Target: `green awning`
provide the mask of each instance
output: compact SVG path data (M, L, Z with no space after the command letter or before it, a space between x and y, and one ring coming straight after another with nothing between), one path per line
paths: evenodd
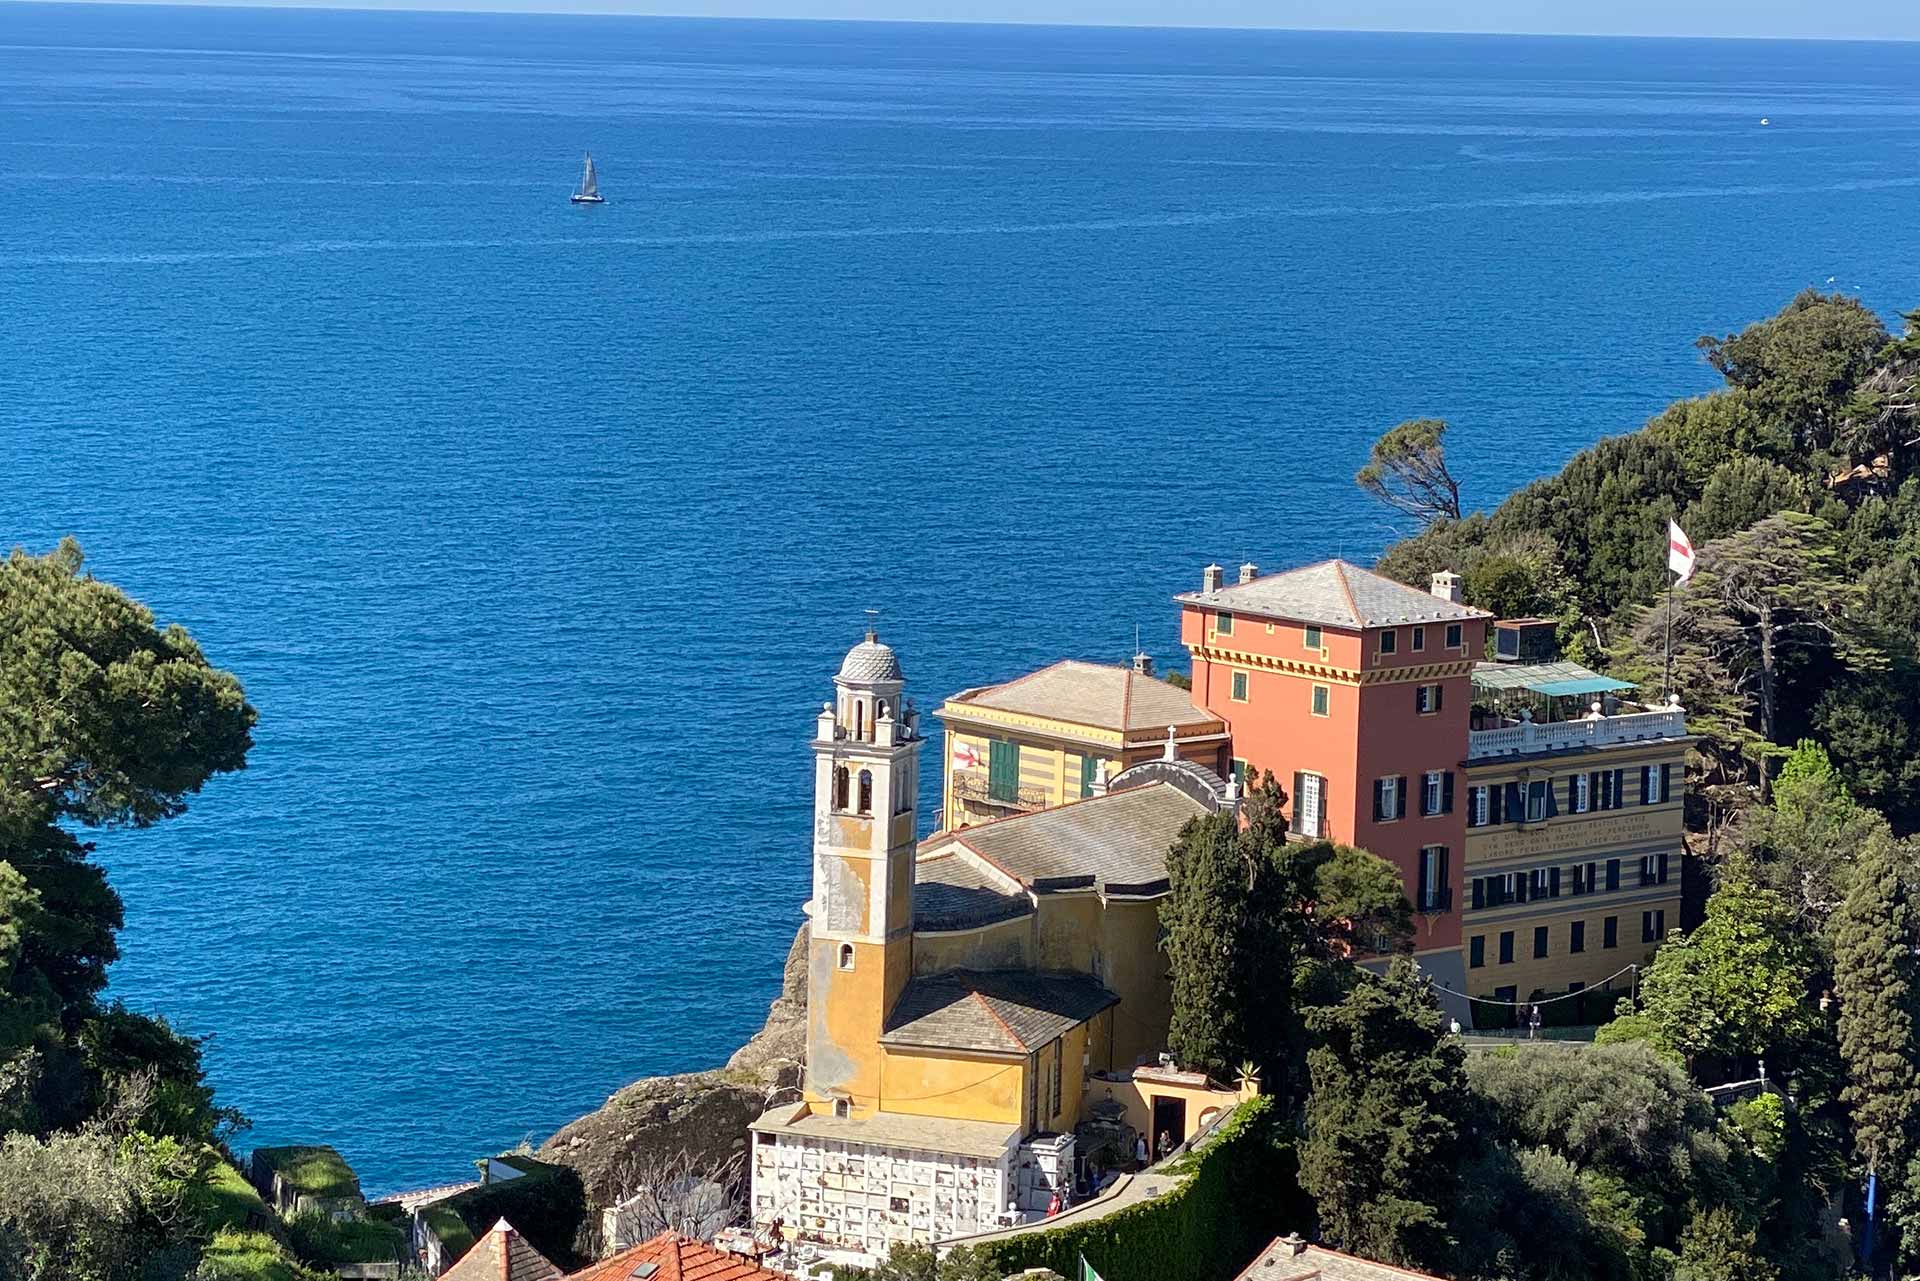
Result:
M1496 692L1523 691L1549 697L1574 696L1632 689L1631 683L1613 680L1575 663L1519 664L1492 662L1477 663L1472 679L1477 688Z
M1583 695L1618 691L1634 688L1630 684L1595 675L1590 677L1552 681L1528 686L1532 691L1550 697Z

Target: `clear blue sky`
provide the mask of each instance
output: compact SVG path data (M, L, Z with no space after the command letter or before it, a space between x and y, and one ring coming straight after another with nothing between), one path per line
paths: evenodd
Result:
M1920 40L1920 0L282 0L319 7L498 10L545 12L605 12L740 17L778 17L1373 30ZM261 3L257 0L210 0L215 3Z

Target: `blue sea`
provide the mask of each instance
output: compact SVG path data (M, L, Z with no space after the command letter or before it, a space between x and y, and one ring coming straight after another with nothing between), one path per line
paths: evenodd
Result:
M192 630L260 708L253 761L159 829L97 836L129 916L110 994L204 1036L221 1097L254 1118L250 1142L333 1141L375 1192L460 1178L480 1154L549 1132L637 1076L715 1065L759 1025L808 887L808 733L838 659L874 608L922 703L1059 658L1178 657L1170 594L1196 585L1203 564L1372 557L1397 531L1350 483L1373 435L1404 417L1444 416L1470 500L1485 504L1713 380L1692 341L1764 317L1805 286L1848 290L1890 317L1920 300L1920 45L1537 39L0 4L0 539L39 550L77 534L94 569ZM608 205L567 203L590 148Z

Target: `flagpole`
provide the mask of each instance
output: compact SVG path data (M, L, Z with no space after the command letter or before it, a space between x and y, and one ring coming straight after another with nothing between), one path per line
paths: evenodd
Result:
M1670 567L1669 578L1666 590L1666 625L1664 695L1670 699L1672 693L1672 673L1673 587L1675 579Z

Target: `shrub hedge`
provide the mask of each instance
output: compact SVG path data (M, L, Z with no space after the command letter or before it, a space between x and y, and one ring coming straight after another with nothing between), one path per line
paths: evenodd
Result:
M542 1254L564 1269L585 1261L576 1258L573 1244L587 1216L585 1190L578 1173L569 1167L528 1161L531 1171L517 1178L496 1181L462 1192L435 1207L455 1212L475 1241L503 1217Z
M312 1270L302 1265L272 1236L265 1232L223 1229L215 1233L203 1255L195 1275L196 1281L330 1281L330 1273Z
M975 1248L1003 1276L1041 1266L1066 1277L1078 1276L1081 1256L1107 1281L1223 1281L1236 1275L1267 1243L1290 1228L1305 1230L1311 1227L1311 1203L1299 1187L1296 1148L1270 1098L1264 1097L1244 1102L1203 1146L1171 1169L1188 1174L1185 1182L1153 1199L1083 1222L983 1243Z

